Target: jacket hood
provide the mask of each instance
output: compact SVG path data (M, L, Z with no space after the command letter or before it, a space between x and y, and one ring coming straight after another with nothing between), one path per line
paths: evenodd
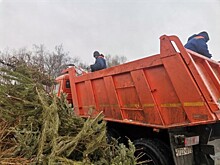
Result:
M197 34L194 34L188 38L188 41L197 36Z
M201 32L197 35L200 36L204 37L204 38L206 42L209 41L209 36L207 32L203 31L204 32Z

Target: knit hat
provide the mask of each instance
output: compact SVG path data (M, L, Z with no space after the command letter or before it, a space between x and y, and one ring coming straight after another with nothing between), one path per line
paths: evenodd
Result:
M93 54L94 57L100 56L100 53L97 51L96 50Z

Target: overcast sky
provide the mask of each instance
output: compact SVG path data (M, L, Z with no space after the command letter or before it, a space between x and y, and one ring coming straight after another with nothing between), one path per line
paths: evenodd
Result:
M56 45L63 44L65 50L69 52L70 56L78 56L83 61L89 64L93 63L94 60L92 55L93 51L97 50L106 55L108 54L126 56L130 61L159 53L159 37L164 34L171 35L177 35L184 44L189 36L195 33L205 30L210 34L210 40L208 43L210 51L213 55L213 59L220 60L220 0L186 0L182 1L178 0L0 0L0 50L19 48L23 47L32 48L32 44L44 44L49 50L53 50Z

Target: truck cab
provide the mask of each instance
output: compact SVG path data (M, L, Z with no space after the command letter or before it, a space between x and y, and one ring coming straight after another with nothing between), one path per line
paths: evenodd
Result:
M56 92L58 97L62 94L60 93L64 93L66 94L66 98L69 104L72 104L72 99L71 88L70 84L69 75L67 74L63 74L56 78L56 82L55 89Z

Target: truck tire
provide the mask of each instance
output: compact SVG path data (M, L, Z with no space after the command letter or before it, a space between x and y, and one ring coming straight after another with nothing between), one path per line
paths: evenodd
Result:
M136 148L135 155L137 158L137 160L138 164L147 165L171 165L173 164L172 155L170 150L168 146L164 143L157 139L156 140L150 139L146 139L142 138L137 140L136 141L135 139L134 144Z
M117 132L119 131L117 131L113 128L107 128L107 136L106 134L107 138L107 142L110 143L112 140L112 138L117 139L115 140L121 141L120 138L121 140L120 134Z

